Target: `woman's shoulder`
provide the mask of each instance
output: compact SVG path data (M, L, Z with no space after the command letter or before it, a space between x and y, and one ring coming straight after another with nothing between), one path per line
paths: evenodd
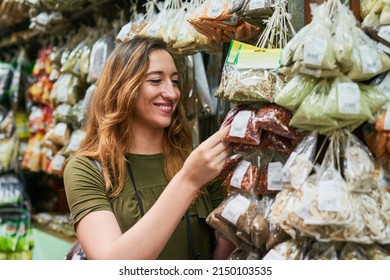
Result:
M82 155L75 155L68 159L64 171L64 176L69 173L75 174L75 172L82 172L82 171L93 174L100 173L101 173L100 168L99 168L97 163L95 163L93 159L87 157Z
M65 168L69 168L85 166L89 166L91 161L92 160L87 157L82 155L73 155L75 156L71 156L67 161Z

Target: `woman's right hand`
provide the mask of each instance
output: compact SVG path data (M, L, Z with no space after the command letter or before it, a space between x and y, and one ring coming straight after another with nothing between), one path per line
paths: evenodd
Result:
M214 179L221 172L226 160L231 153L231 149L228 143L221 140L227 135L230 129L230 125L220 129L197 147L190 155L185 162L181 171L180 171L184 177L197 186L200 187Z

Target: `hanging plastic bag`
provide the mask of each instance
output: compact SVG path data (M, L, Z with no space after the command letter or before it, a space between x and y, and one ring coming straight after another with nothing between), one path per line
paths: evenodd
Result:
M303 74L297 74L286 84L276 96L274 102L279 105L284 107L292 111L296 111L302 102L309 94L314 88L318 81L315 77Z
M229 100L233 102L242 102L255 101L272 102L274 98L284 85L284 78L277 74L277 70L281 49L263 49L236 41L232 41L228 55L225 60L224 71L220 87L221 88L218 92L223 90L223 97L220 93L218 96Z
M293 61L301 61L303 66L319 69L333 69L337 68L336 59L334 55L333 44L331 33L332 24L329 18L329 5L325 1L325 3L316 7L312 5L313 18L311 23L312 27L306 31L307 33L303 40L303 44L295 50Z
M256 109L251 109L247 110L241 110L234 116L229 133L222 139L227 142L240 143L251 145L258 145L260 141L260 131L256 125L256 121L255 117Z
M261 151L261 159L260 172L257 186L256 190L256 194L260 195L275 194L283 189L282 184L282 169L285 162L286 162L287 156L286 154L280 153L273 151Z
M310 211L312 215L312 219L305 219L305 224L320 225L333 224L331 225L342 224L347 224L353 217L352 207L349 199L349 195L347 185L340 172L341 167L340 164L339 157L341 150L340 144L345 138L345 134L336 131L330 138L330 143L319 171L318 171L315 183L315 193L313 202Z
M288 159L284 165L282 171L282 180L284 185L298 190L301 186L306 180L312 171L315 163L314 160L315 154L318 138L318 133L315 131L308 135L301 141L290 155Z
M341 120L364 120L371 119L372 115L367 103L365 99L361 97L361 93L358 84L353 82L345 76L340 76L333 81L331 85L330 91L325 104L324 105L324 110L326 114L329 118Z
M352 34L354 37L354 48L352 54L353 67L348 73L349 78L356 81L367 80L377 75L390 69L390 59L388 55L378 48L376 43L364 33L361 29L357 28L352 28Z
M336 2L340 5L337 5L337 11L335 17L334 23L335 29L335 33L333 37L333 46L335 57L338 63L340 63L343 72L349 71L353 67L353 62L351 58L354 46L354 38L352 34L351 30L355 28L356 20L353 14L348 7L344 5L339 2Z
M361 192L370 192L372 188L375 183L375 171L374 162L368 149L361 143L357 137L349 133L346 146L345 151L344 173L348 188L350 191Z
M86 79L88 83L95 83L99 77L106 62L108 57L114 48L114 36L113 32L109 32L97 40L93 45L91 51L90 57L90 61L87 78Z
M227 174L222 185L226 188L228 193L234 193L232 192L242 191L246 192L253 193L256 188L259 175L260 161L261 160L259 155L255 153L245 154L238 155L234 158L230 157L229 163L230 167L235 165L235 169L231 168L231 172ZM238 163L236 159L241 159ZM224 172L228 169L227 167Z
M312 131L320 127L326 126L327 127L337 127L337 121L329 117L326 113L324 106L328 97L329 92L330 88L330 84L328 80L322 80L315 86L313 90L303 101L293 116L289 125L299 128Z
M256 116L256 124L260 129L269 131L270 132L279 135L283 137L290 138L294 139L297 138L297 134L295 130L291 128L289 124L291 119L291 112L284 108L278 105L272 104L267 106L262 107L257 111Z
M246 234L246 235L250 235L250 226L257 212L258 205L256 199L252 195L244 193L235 193L227 198L223 203L213 211L216 217L227 222L233 226L238 230Z

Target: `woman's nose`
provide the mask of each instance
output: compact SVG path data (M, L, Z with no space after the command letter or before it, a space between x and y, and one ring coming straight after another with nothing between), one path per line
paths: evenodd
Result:
M169 82L165 84L164 88L162 93L164 97L173 99L177 99L179 94L179 89L171 82Z

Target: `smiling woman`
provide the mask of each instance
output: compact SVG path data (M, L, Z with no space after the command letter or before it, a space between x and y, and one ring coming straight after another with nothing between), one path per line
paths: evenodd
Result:
M78 238L89 259L225 259L234 248L228 241L215 236L213 231L206 222L206 218L211 211L221 203L224 198L219 182L213 180L220 172L230 152L230 147L221 140L229 130L228 126L217 132L192 151L191 135L182 102L183 74L176 60L168 51L165 43L161 40L149 38L135 38L118 46L110 56L98 81L86 123L86 136L80 150L68 161L64 173L64 180L67 197Z

